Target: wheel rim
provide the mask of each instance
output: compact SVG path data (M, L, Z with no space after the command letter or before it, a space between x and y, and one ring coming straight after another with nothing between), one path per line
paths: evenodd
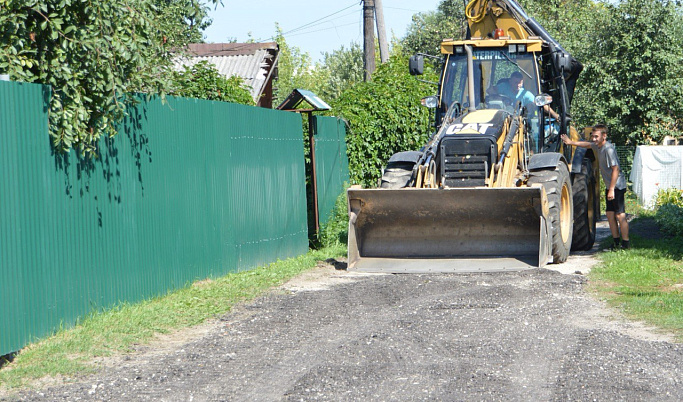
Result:
M561 196L560 221L560 225L562 240L565 244L568 240L572 229L571 215L570 207L571 203L570 199L571 195L569 190L569 186L565 183L562 187Z

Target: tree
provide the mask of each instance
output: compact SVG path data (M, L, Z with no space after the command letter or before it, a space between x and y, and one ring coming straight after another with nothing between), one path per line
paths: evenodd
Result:
M244 83L242 78L235 76L227 78L220 74L215 67L206 61L201 61L191 66L184 66L183 71L179 72L173 72L173 85L167 94L178 96L238 103L249 105L255 105L248 88Z
M591 63L594 57L594 48L598 31L609 17L608 11L603 3L590 0L521 0L520 3L530 17L538 21L562 47L585 66ZM571 108L573 124L578 127L586 126L595 124L591 105L595 103L590 94L590 89L595 85L584 72L579 78Z
M336 98L347 88L357 83L362 82L364 78L363 61L363 51L359 43L352 42L347 50L344 46L330 53L325 52L323 63L317 65L313 74L321 78L316 82L324 82L325 84L320 91L322 98L326 100L331 100Z
M436 56L440 54L440 44L442 40L447 38L462 39L465 37L466 29L463 0L443 0L439 5L436 11L415 14L403 40L403 48L408 54L421 53L431 54Z
M153 3L156 9L157 15L155 19L161 27L173 28L165 32L167 42L172 46L183 46L188 43L198 43L203 42L203 31L211 25L212 20L208 18L208 8L205 3L214 4L218 4L219 0L211 0L207 2L194 0L154 0Z
M53 92L49 108L50 135L56 149L67 150L75 146L82 153L96 153L96 141L103 135L113 136L117 133L114 125L124 117L126 105L134 100L129 93L138 92L164 95L170 84L169 70L174 49L181 48L196 36L206 20L206 12L199 0L115 0L103 1L69 0L42 0L31 2L20 0L0 0L0 73L9 74L13 80L51 85Z
M605 5L611 17L603 24L592 42L590 59L585 62L586 68L583 74L584 85L581 89L589 100L584 103L584 113L596 122L604 122L610 126L612 140L619 144L642 144L651 141L660 142L665 135L678 136L683 127L683 90L681 78L683 74L683 16L677 2L666 0L625 0L616 5L609 4Z
M276 100L273 104L280 104L294 89L299 88L312 90L315 92L314 88L315 80L312 73L313 64L310 55L306 52L301 51L298 47L289 45L286 41L281 29L276 23L276 41L279 46L278 79Z

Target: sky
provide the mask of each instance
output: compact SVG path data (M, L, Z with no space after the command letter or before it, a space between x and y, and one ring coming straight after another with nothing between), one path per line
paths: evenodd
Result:
M229 42L233 40L244 43L251 38L257 41L271 41L276 32L275 23L279 23L288 44L308 53L314 61L323 60L322 53L335 51L343 45L347 49L351 42L363 43L362 28L362 5L360 0L280 0L263 1L259 0L246 1L223 0L223 5L214 10L213 5L210 13L213 23L205 32L205 41L209 43ZM399 38L403 37L413 15L419 12L435 11L441 0L382 0L387 37L390 42L393 35Z

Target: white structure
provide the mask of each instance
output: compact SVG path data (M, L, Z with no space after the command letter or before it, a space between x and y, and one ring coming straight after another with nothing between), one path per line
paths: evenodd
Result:
M683 146L638 146L636 150L631 171L630 180L633 184L633 190L644 207L648 208L653 208L657 193L661 189L666 189L670 188L683 189Z

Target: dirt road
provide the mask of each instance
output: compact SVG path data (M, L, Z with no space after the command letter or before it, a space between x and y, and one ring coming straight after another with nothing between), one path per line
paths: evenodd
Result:
M464 400L509 401L622 400L683 401L683 346L638 324L628 323L584 293L585 276L573 273L590 269L592 257L586 254L571 257L561 268L565 273L543 269L514 273L458 275L361 275L323 266L209 324L164 339L123 360L112 362L97 374L66 384L20 395L20 400L189 401L347 401Z

